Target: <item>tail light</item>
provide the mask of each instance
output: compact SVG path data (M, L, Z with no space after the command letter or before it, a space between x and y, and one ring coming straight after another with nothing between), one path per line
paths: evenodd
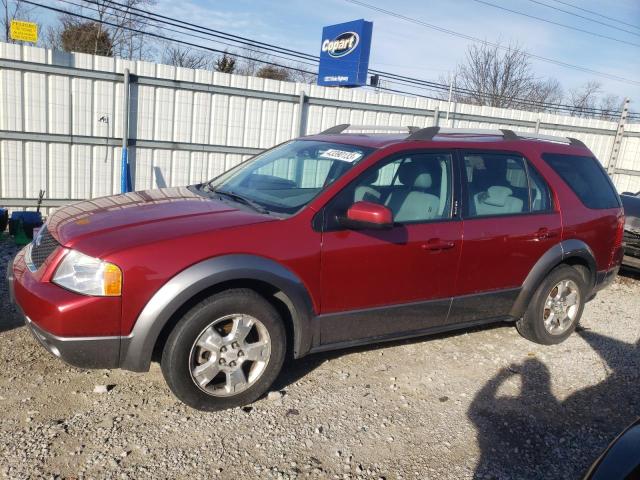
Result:
M611 255L609 264L609 268L613 267L615 263L619 263L622 258L621 250L623 243L624 232L625 222L625 216L621 214L618 218L614 240L613 246L611 251Z
M625 216L621 214L618 218L618 220L615 238L614 243L614 248L618 248L622 246L624 234L625 220Z

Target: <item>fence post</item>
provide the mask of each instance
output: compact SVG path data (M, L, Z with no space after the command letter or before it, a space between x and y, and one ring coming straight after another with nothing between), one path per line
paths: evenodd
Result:
M433 126L439 126L439 108L440 107L436 106L433 113L434 121Z
M616 169L619 152L623 138L624 132L624 127L628 114L630 100L629 97L625 98L614 141L609 159L607 171L610 176L614 174Z
M306 107L307 101L306 103L307 98L306 94L304 90L302 90L299 95L299 102L298 125L298 136L304 136L306 133Z
M540 125L540 119L539 117L536 121L535 129L535 133L537 134L539 133Z
M130 170L128 160L129 127L130 103L129 94L130 74L129 69L124 70L123 94L122 141L121 178L121 193L131 192L131 185Z

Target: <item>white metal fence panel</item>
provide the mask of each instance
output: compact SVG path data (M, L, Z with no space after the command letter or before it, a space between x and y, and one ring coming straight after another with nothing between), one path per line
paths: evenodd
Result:
M123 72L128 68L132 74L129 117L130 153L136 189L186 185L214 177L261 150L295 137L301 133L312 134L341 123L393 126L414 125L420 127L436 125L465 128L501 128L575 137L587 144L604 165L608 166L618 124L611 121L453 103L449 112L449 102L361 89L340 89L175 67L141 61L136 62L84 54L71 54L25 46L0 43L0 196L4 204L17 207L34 206L40 188L46 190L45 206L55 207L71 200L110 195L119 192L123 112ZM614 182L619 190L640 190L640 124L627 124L613 174Z

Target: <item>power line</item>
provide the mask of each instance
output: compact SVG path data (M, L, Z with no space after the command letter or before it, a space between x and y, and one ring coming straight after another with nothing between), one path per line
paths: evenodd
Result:
M581 7L572 4L561 0L552 0L557 3L568 6L575 9L589 13L596 16L617 22L640 30L640 26L629 23L616 18L607 16L598 12Z
M594 36L618 42L624 44L640 48L640 44L631 42L614 37L583 29L547 19L505 7L483 0L472 0L478 3L489 6L522 16L540 21L565 28L584 33Z
M118 25L112 22L97 19L88 16L70 12L65 10L50 6L39 4L29 0L20 0L25 3L50 10L96 22L99 22L116 28L120 28L140 34L153 37L172 42L176 41L165 36L155 33L146 31L146 32L130 27L123 25ZM314 74L316 73L294 67L280 64L239 54L234 54L234 56L243 59L296 71L303 73L316 75ZM179 43L200 49L222 54L228 53L226 51L200 45L185 41L180 41Z
M393 17L444 33L475 42L501 49L508 50L508 47L482 39L448 29L413 18L363 2L359 0L344 0L346 1ZM528 57L556 65L588 73L634 85L640 86L640 81L633 80L613 74L602 72L585 67L580 66L530 53L524 52Z
M212 41L229 47L237 48L237 45L220 40L216 40L192 33L188 33L192 37L208 41ZM98 9L90 6L80 5L69 0L57 0L60 2L74 6L88 9L95 12L99 12ZM138 17L144 18L158 23L157 25L152 23L144 22L139 22L145 26L159 26L161 22L159 22L154 18L138 14L132 14ZM255 49L248 46L243 46L242 48L248 51L260 54L264 54L264 51ZM185 35L185 32L167 27L163 25L163 30ZM164 23L167 25L177 26L191 31L201 33L197 30L192 28L183 27L178 24L170 23ZM269 53L270 56L290 61L292 59L277 54ZM122 12L126 11L116 7L109 7L115 10ZM304 62L299 62L306 65L315 66L315 64ZM226 38L221 36L208 33L205 34L217 37ZM76 15L71 12L66 12L70 15ZM90 3L95 3L88 0L84 0ZM94 18L94 21L101 21Z
M150 12L146 10L124 4L118 1L110 0L110 8L121 12L132 13L127 10L136 10L138 16L143 16L150 18L149 16L156 17L150 19L163 23L168 23L174 25L178 23L180 27L189 30L195 28L202 33L206 33L209 35L222 38L240 43L248 44L268 50L299 56L304 59L319 60L311 54L307 54L286 48L248 38L195 24L190 22L173 18L159 14ZM85 2L100 5L97 0L84 0ZM114 4L127 9L119 8L113 6Z
M386 78L391 78L401 85L430 90L439 92L448 91L449 86L447 85L397 75L386 72L378 72ZM514 98L508 99L514 104L543 109L576 111L575 107L546 103ZM117 25L107 21L102 23L115 27L120 27L138 33L144 34L163 39L173 42L185 44L194 48L223 53L227 52L184 41L172 39L156 34L149 32L144 32L127 26ZM309 74L315 75L315 72L257 59L240 55L235 55L239 58L244 58ZM27 3L63 13L93 21L99 21L98 19L39 4L28 0L23 0ZM488 94L484 94L460 88L455 88L456 93L464 93L491 98L495 98L495 96ZM616 113L601 109L582 109L587 113L598 115ZM309 58L318 58L308 54L291 50L292 53ZM424 96L411 92L395 90L398 93L403 93L413 95ZM249 39L233 35L234 37L243 39L243 41L254 42ZM216 37L225 36L224 32L216 31L220 34ZM280 48L270 44L265 45L275 48ZM76 4L63 0L67 3L77 6ZM149 25L142 22L140 22L144 25ZM158 23L168 23L163 21ZM177 32L181 34L185 32Z
M143 12L148 15L138 14L133 14L138 16L165 24L175 25L185 29L193 31L210 30L215 32L215 37L226 38L226 34L234 38L233 41L243 44L251 44L258 43L276 51L286 50L298 58L307 58L315 64L304 63L307 65L316 65L319 59L313 55L289 49L283 49L278 46L261 42L257 42L251 39L211 29L187 22L182 22L189 27L186 27L180 24L177 20L164 16L133 7L136 11ZM387 79L393 79L405 86L409 86L413 88L417 86L421 88L438 92L446 92L450 89L449 85L403 76L387 72L370 69L371 73L378 74ZM523 106L533 107L537 109L549 109L556 110L575 111L574 106L532 100L515 98L507 98L511 103ZM458 87L454 87L456 93L461 93L471 96L488 98L492 99L501 98L493 94L478 92ZM609 114L610 112L600 109L588 109L593 115L604 114ZM112 7L119 11L129 14L132 13L116 7ZM58 0L68 3L79 6L66 0ZM126 5L114 1L113 3L124 6ZM95 0L84 0L96 4ZM163 18L163 20L159 20L153 17ZM169 30L176 32L176 30Z
M594 19L588 17L571 11L560 8L538 0L528 0L531 2L540 5L545 6L551 9L558 11L580 18L584 19L588 21L606 26L620 31L628 33L633 35L640 36L640 32L636 32L629 30L624 29L620 27L609 23Z

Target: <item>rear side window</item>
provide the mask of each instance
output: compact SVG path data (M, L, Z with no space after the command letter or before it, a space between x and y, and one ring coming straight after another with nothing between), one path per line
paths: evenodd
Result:
M510 215L526 213L530 212L530 191L525 160L523 156L491 152L472 152L464 154L464 162L466 178L466 186L467 197L465 217L467 218L500 215Z
M617 194L606 173L594 157L546 153L541 156L551 168L559 175L578 197L585 206L592 209L605 209L616 208L620 206Z

